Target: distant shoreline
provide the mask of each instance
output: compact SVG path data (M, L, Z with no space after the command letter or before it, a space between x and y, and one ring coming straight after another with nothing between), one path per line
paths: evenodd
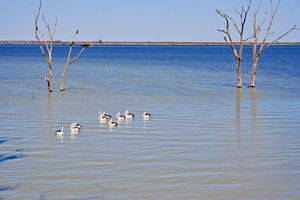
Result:
M94 44L95 45L227 45L227 43L225 42L140 42L120 41L102 41ZM1 41L0 39L0 44L11 44L20 45L18 44L25 45L32 45L39 44L38 41L15 40L5 40ZM280 42L279 43L275 43L272 45L300 45L300 42ZM60 41L54 41L53 44L58 45L70 45L70 42ZM93 42L94 41L76 41L75 44L80 45L89 44ZM254 43L248 42L243 44L245 45L251 45ZM234 44L238 45L238 42Z

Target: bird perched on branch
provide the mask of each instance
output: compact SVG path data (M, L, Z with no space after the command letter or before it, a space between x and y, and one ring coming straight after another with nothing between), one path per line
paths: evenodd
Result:
M81 46L86 48L90 46L90 44L82 44Z

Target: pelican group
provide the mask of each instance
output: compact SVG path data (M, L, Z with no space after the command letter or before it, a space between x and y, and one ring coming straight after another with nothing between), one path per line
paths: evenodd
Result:
M112 122L112 118L111 115L107 115L105 112L101 111L98 113L99 115L98 119L100 123L107 123L107 126L111 128L112 127L117 127L118 125L118 123L116 122ZM119 111L115 117L119 121L124 121L130 119L134 119L135 115L126 110L124 114L122 116ZM70 125L69 129L71 132L72 133L78 133L79 131L82 127L83 126L76 122L75 122ZM146 112L143 112L142 117L143 120L150 120L152 115ZM58 136L63 136L64 134L63 129L63 125L60 130L55 131L55 135Z
M78 133L81 128L82 128L82 126L76 122L75 122L71 124L69 128L69 129L71 132L72 133Z
M99 115L98 119L100 123L106 123L112 118L111 115L107 115L105 112L101 111L98 113Z

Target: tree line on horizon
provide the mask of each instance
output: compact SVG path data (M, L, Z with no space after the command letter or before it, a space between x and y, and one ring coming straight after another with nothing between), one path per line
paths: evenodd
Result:
M255 77L257 73L258 58L264 50L294 30L299 30L295 25L286 32L271 42L266 42L268 36L275 32L271 31L272 25L280 4L280 0L278 1L274 11L273 8L273 1L270 0L271 10L270 20L266 27L266 32L261 42L258 42L261 31L267 21L268 11L266 11L263 18L258 23L258 15L260 12L262 0L260 0L258 8L254 8L253 17L253 34L245 38L244 33L247 18L252 4L252 0L249 0L249 4L246 8L242 5L240 11L236 9L235 10L239 19L239 23L232 17L217 9L215 10L224 20L225 29L216 29L225 34L224 39L226 44L230 46L236 59L237 79L237 87L242 88L241 71L241 66L243 45L248 44L253 45L253 64L250 82L250 87L255 88ZM49 66L49 76L45 78L47 83L49 92L53 92L52 79L52 73L53 69L52 64L52 55L53 45L57 42L53 40L57 25L57 19L55 20L54 31L51 32L49 25L42 14L42 19L47 29L50 40L47 40L45 35L38 29L38 21L40 16L40 12L42 4L42 0L40 0L40 3L37 14L34 11L35 21L35 35L41 50ZM60 91L63 91L64 82L67 70L79 57L82 52L87 48L92 46L97 43L102 43L102 40L99 40L102 36L93 42L86 43L81 45L82 47L81 51L72 60L71 57L72 48L75 43L75 38L78 33L78 29L70 42L70 47L66 65L63 71L61 69L62 76L61 80ZM234 43L230 26L233 26L239 37L239 41ZM247 42L251 39L255 40L252 42ZM43 38L43 43L40 38L41 37ZM234 46L238 45L238 49ZM44 43L45 47L42 47Z

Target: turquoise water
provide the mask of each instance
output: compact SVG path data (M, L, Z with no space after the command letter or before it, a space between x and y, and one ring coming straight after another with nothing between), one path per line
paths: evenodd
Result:
M244 50L242 74L243 89L236 89L236 78L235 61L229 46L96 46L87 49L68 71L65 83L66 91L60 92L60 70L64 68L69 46L54 46L54 92L49 95L44 78L48 75L48 67L37 45L0 45L0 95L1 99L0 106L0 197L4 199L211 199L300 199L300 193L300 100L300 46L270 46L260 57L255 89L248 88L251 71L251 46L246 46ZM117 128L109 128L97 120L100 109L113 116L126 110L135 114L135 119L119 123ZM71 123L76 121L84 126L78 135L72 134L67 130ZM65 133L63 137L56 137L54 132L63 125ZM150 121L143 121L141 116L144 111L151 113L152 117ZM76 46L75 51L81 48Z

